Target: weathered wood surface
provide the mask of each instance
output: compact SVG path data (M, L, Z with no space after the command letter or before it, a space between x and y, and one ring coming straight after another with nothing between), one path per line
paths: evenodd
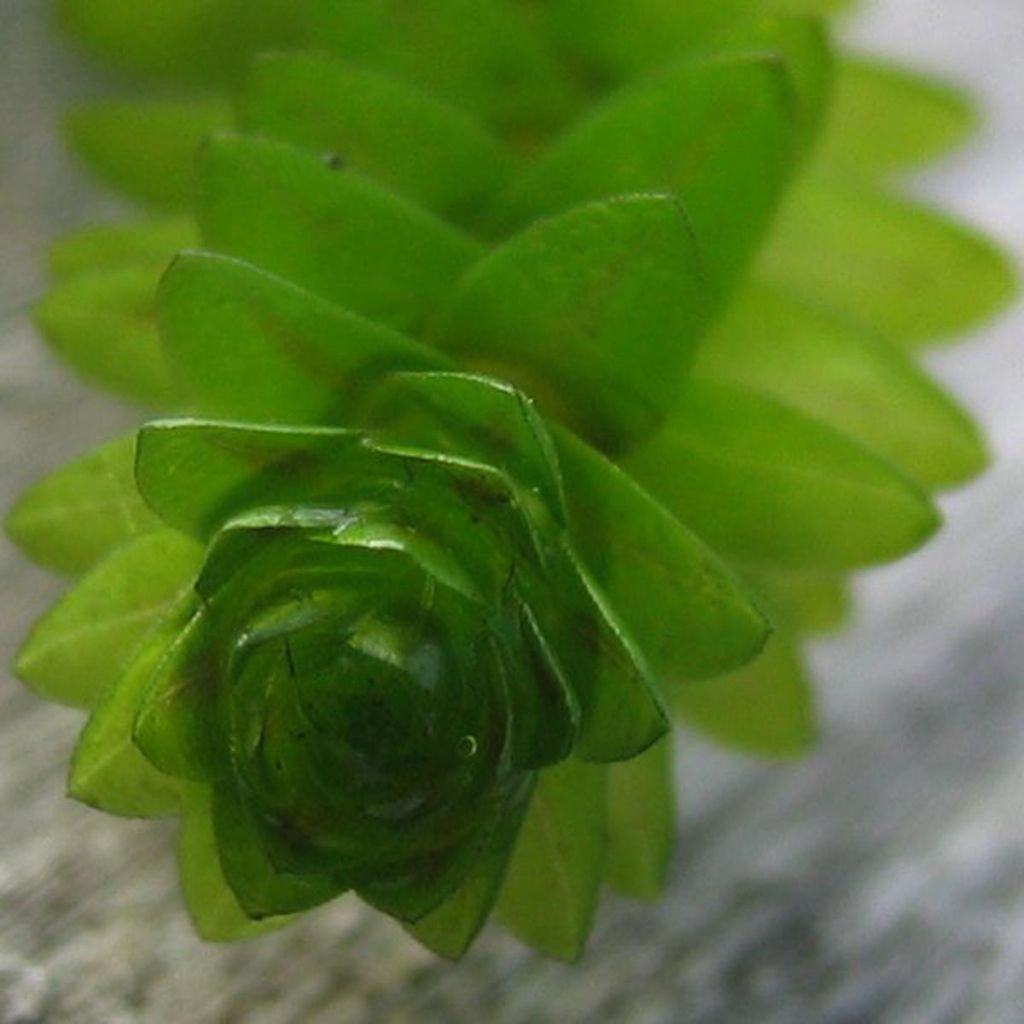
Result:
M935 360L939 370L985 419L998 459L986 481L949 501L947 531L927 552L865 582L858 627L818 652L826 742L818 755L796 766L745 762L688 741L678 767L684 816L671 893L656 908L609 901L584 963L571 968L534 957L495 930L457 967L433 961L390 924L343 901L285 933L242 948L207 948L192 937L178 902L168 826L110 820L63 799L62 777L79 716L38 702L6 677L0 687L0 1023L162 1024L462 1021L530 1022L749 1022L753 1024L1019 1024L1024 1016L1024 412L1019 313L990 328L973 346ZM41 288L42 244L58 230L106 212L60 153L53 126L60 104L94 87L88 73L46 39L40 0L2 0L0 18L0 490L3 505L26 482L127 422L129 415L68 380L32 337L23 309ZM984 89L995 112L993 129L981 146L923 184L1024 251L1024 122L1022 118L1024 8L1007 0L938 5L932 0L879 0L858 35L958 72ZM57 589L5 545L0 552L0 649L6 662L26 627Z

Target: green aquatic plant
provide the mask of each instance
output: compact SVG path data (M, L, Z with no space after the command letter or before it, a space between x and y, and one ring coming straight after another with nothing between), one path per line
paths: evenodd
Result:
M165 417L80 459L33 487L9 514L8 532L34 561L79 579L35 628L16 662L20 677L43 697L89 710L69 775L72 796L116 815L180 817L183 894L200 935L221 941L260 933L351 889L441 954L461 956L492 912L535 948L569 959L582 952L603 884L645 899L663 888L674 831L670 722L674 719L739 749L772 756L799 754L815 740L813 697L800 654L803 639L843 622L846 572L912 551L939 523L930 492L966 481L985 465L984 446L969 419L916 365L915 349L979 323L1012 293L1011 273L988 241L903 197L890 177L942 155L969 134L971 107L944 85L867 59L838 56L828 41L826 2L611 0L166 0L61 0L63 25L111 68L150 83L144 96L84 103L67 116L71 144L100 178L153 211L145 220L79 232L53 247L54 287L36 311L49 344L84 378Z

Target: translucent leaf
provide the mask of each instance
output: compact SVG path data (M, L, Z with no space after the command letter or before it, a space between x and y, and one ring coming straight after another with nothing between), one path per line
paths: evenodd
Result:
M609 883L625 896L652 901L663 893L675 841L675 803L671 738L665 738L640 756L611 765L608 770L608 842L606 876Z
M182 812L178 856L183 897L192 923L198 935L207 942L232 942L260 936L285 926L295 919L293 915L253 920L245 913L223 875L220 863L212 820L211 798L208 787L197 785L185 786Z
M164 277L158 297L158 322L168 359L195 409L205 414L243 420L292 423L325 423L351 421L355 402L379 378L398 369L445 368L445 357L386 327L370 322L275 276L243 262L211 254L189 253L178 258Z
M826 131L818 155L822 162L870 173L885 173L913 168L933 161L962 145L977 127L977 115L973 103L966 95L942 80L872 58L848 57L839 63L835 93Z
M570 760L541 773L517 841L499 899L499 915L502 923L524 942L549 955L566 960L575 960L581 955L592 926L604 870L606 842L607 769Z
M800 634L829 634L843 626L848 620L851 609L850 585L841 577L824 572L775 572L763 571L748 571L747 576L771 612L773 619L783 625L785 629Z
M419 0L414 4L383 4L376 0L314 0L313 36L319 46L347 58L375 67L426 88L503 131L520 134L550 127L565 118L576 105L576 94L569 77L533 27L528 12L507 0Z
M190 586L200 563L201 549L191 540L171 531L158 530L132 540L94 568L37 623L18 656L15 671L35 691L47 699L86 708L93 706L103 690L117 679L138 645L170 612Z
M239 76L251 52L270 46L280 48L298 40L303 24L293 0L182 0L141 4L134 0L57 0L58 12L65 29L110 66L140 76L169 81L222 84Z
M773 53L741 54L714 59L685 61L618 92L560 138L516 179L501 208L499 222L506 230L587 201L624 193L653 192L677 194L687 212L712 300L723 297L759 245L795 161L798 125L785 65Z
M125 224L119 223L92 227L64 236L51 247L49 254L49 269L58 278L72 278L90 271L128 267L152 267L154 281L176 251L198 245L198 233L190 217L170 217Z
M337 154L345 164L446 217L471 223L482 207L502 186L510 172L511 156L500 143L462 111L408 85L369 69L314 54L286 54L263 57L255 62L240 102L240 119L243 129L324 153Z
M866 185L820 175L807 175L793 191L760 260L760 271L769 282L789 288L793 293L908 346L946 339L980 323L1007 302L1016 288L1010 265L997 248L981 235L936 212Z
M961 409L905 354L866 331L769 286L759 285L746 289L699 348L695 374L758 390L826 423L886 457L923 485L936 488L961 483L983 470L986 463L986 449L976 427Z
M455 229L374 182L287 145L259 139L220 137L207 146L200 164L199 218L204 242L212 248L262 267L345 307L404 329L415 327L478 254L477 245Z
M749 661L763 646L770 627L743 587L713 552L624 473L564 430L555 433L570 509L573 539L586 566L659 677L669 682L715 675Z
M231 118L228 103L218 100L102 100L74 107L65 120L72 148L104 183L133 199L162 208L181 208L191 204L195 193L195 161L200 144L213 132L230 127Z
M160 523L140 498L134 480L135 434L109 442L38 482L25 492L9 512L5 525L7 533L26 555L41 566L65 574L78 574L91 568L115 548L129 539L157 528Z
M584 206L533 226L493 251L464 276L434 331L438 345L477 368L520 384L549 413L568 422L601 448L618 448L653 429L675 396L678 378L689 361L694 342L708 316L700 259L682 206L668 196L633 196Z
M894 558L920 545L938 527L938 514L926 495L888 463L832 429L773 400L738 388L694 380L663 430L624 460L624 468L717 551L749 564L797 568L845 569Z
M68 786L69 795L84 803L113 814L131 817L152 817L170 814L178 810L180 801L179 782L159 772L143 756L134 744L133 731L138 708L147 691L151 677L188 612L190 602L186 601L149 635L131 659L125 671L104 692L81 735L73 757Z
M151 266L118 266L83 273L59 282L36 307L34 313L36 324L56 354L88 381L117 395L146 406L164 407L176 404L177 394L157 338L153 315L153 306L158 274Z
M677 688L674 692L675 709L683 722L719 742L759 756L788 757L803 755L817 741L817 724L812 690L793 639L777 633L758 659L733 673L695 685Z

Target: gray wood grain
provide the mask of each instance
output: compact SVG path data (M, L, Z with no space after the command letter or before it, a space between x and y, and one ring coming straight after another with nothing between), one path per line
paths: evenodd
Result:
M170 825L116 821L65 800L62 776L80 716L36 701L5 676L0 686L0 1023L101 1024L470 1021L482 1016L503 1024L742 1022L761 1024L1018 1024L1024 1017L1024 413L1019 312L992 326L972 346L935 358L935 367L987 422L997 459L985 481L947 502L947 530L925 553L864 580L856 628L816 652L826 739L818 755L796 765L755 764L685 739L678 767L683 814L671 893L655 907L608 900L586 959L574 968L543 961L494 929L458 967L434 961L388 922L343 900L283 934L235 948L205 947L192 936L177 898ZM5 504L29 480L131 421L130 414L74 383L50 360L28 327L25 305L41 288L43 243L63 228L111 213L113 207L89 188L63 157L53 128L60 105L102 84L46 36L39 0L3 0L0 24L0 499ZM932 0L879 0L853 32L857 38L955 70L984 90L996 119L981 145L920 185L1024 251L1024 201L1021 183L1024 10L1007 0L936 6ZM0 547L0 647L5 659L57 586Z

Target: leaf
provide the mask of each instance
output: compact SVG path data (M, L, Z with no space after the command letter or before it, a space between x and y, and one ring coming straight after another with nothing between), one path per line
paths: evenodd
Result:
M525 801L513 811L503 816L485 852L479 856L468 877L452 895L437 908L413 924L405 926L407 932L418 941L434 952L449 959L458 960L466 953L490 915L504 880L515 840L522 823L526 806Z
M244 130L323 153L337 154L344 163L440 215L471 224L487 201L505 184L513 159L501 143L461 110L376 70L314 54L303 53L267 55L255 61L240 101L240 124Z
M762 648L770 628L748 593L719 558L631 478L566 431L554 431L570 507L571 537L584 564L658 676L667 683L718 674L748 661Z
M797 126L787 72L776 54L740 54L702 60L685 60L620 91L575 125L515 179L500 208L496 223L505 231L587 201L640 192L675 194L685 207L701 257L704 279L714 305L726 295L761 241L796 159Z
M851 609L851 598L848 584L842 577L820 572L778 572L762 571L749 571L745 574L770 609L774 620L780 623L788 630L801 634L832 634L847 622Z
M499 899L499 918L520 940L548 955L570 961L581 955L595 915L604 868L606 815L606 769L572 760L542 771L517 841Z
M465 109L476 117L507 133L530 134L561 122L576 106L577 98L571 80L531 23L529 12L506 0L419 0L414 4L383 4L376 0L313 0L312 36L319 46L351 60L366 64L416 85Z
M770 399L738 388L694 379L662 431L623 461L623 467L713 548L727 556L752 565L839 570L891 559L919 546L938 527L939 515L926 495L888 463L828 427Z
M242 420L293 423L326 423L352 421L354 405L378 378L400 369L434 369L448 366L443 356L395 331L351 313L276 276L235 259L204 253L186 253L177 259L163 279L157 301L157 317L167 357L195 409L205 414Z
M287 145L266 140L222 136L208 143L200 162L200 194L198 214L204 244L215 250L246 260L345 307L403 329L413 329L479 253L477 245L454 228L374 182Z
M601 448L619 448L652 430L675 397L677 379L688 364L695 340L708 316L699 258L683 208L667 196L632 196L578 208L534 225L488 255L463 277L433 331L437 345L473 367L520 384L549 414L568 422Z
M207 942L232 942L261 936L292 923L295 919L294 915L253 920L245 913L224 877L220 862L212 820L211 799L208 786L190 785L184 788L178 856L183 897L192 923L198 935Z
M759 261L760 272L766 280L909 348L949 338L983 322L1007 302L1015 291L1014 275L1004 255L985 237L930 209L885 192L874 186L819 174L806 176L795 188Z
M195 159L201 143L212 133L230 127L230 111L226 102L215 99L187 100L101 100L74 107L65 119L72 149L104 183L131 198L156 207L176 209L186 207L193 201L195 190Z
M608 842L606 876L610 884L621 893L634 899L653 900L663 894L675 840L675 801L673 775L672 740L667 737L639 756L610 766L608 770Z
M826 129L818 153L819 162L870 174L883 174L910 169L932 162L964 144L977 128L978 116L974 105L967 95L942 80L873 58L847 57L839 63L835 94Z
M750 388L777 399L851 437L884 456L926 487L944 487L964 482L980 472L987 462L985 445L971 419L906 355L871 334L766 284L748 286L698 349L695 375Z
M105 690L80 737L73 756L67 792L74 799L112 814L130 817L156 817L176 813L180 803L180 782L161 773L146 760L134 744L133 731L138 708L147 691L151 677L176 633L190 603L187 599L161 624L154 629L135 653L124 672Z
M303 23L292 0L175 0L171 3L138 3L134 0L57 0L58 15L67 32L104 60L107 65L141 77L186 83L221 84L234 80L243 70L251 52L271 46L279 49L301 39Z
M5 526L8 535L28 557L43 567L65 574L74 575L88 570L125 541L158 528L159 522L141 499L134 482L135 435L131 434L112 441L78 459L35 484L24 493L8 514Z
M706 42L708 37L739 22L754 5L753 0L653 0L552 0L544 6L545 26L565 53L584 67L596 84L627 78Z
M191 218L168 217L137 222L107 224L71 233L58 240L49 250L49 269L58 279L70 279L91 271L137 267L152 267L154 282L176 251L198 246L198 234Z
M45 699L87 708L93 706L105 688L116 680L139 644L163 621L190 586L200 563L201 552L194 542L174 532L159 530L130 541L93 569L37 623L18 656L15 669L24 682Z
M758 756L771 757L794 757L806 753L817 741L817 726L812 687L804 671L798 650L791 638L777 633L758 659L733 673L695 685L677 688L674 693L674 707L683 722L718 742Z
M163 407L176 405L177 394L157 338L153 317L153 303L158 275L150 266L116 266L87 272L59 282L34 309L35 322L55 353L88 381L123 398L148 406Z

